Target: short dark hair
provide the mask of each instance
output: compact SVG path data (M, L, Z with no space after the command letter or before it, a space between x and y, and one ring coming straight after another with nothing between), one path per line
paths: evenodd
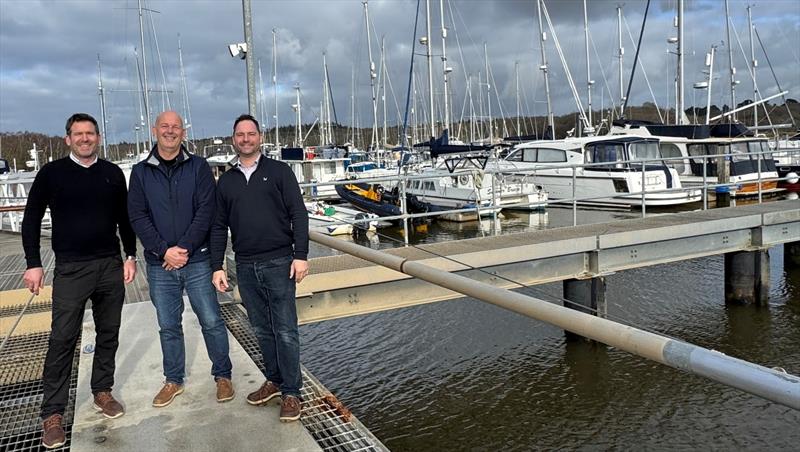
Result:
M237 126L240 122L245 121L252 121L255 125L258 131L260 132L260 126L256 118L249 114L243 114L236 118L236 119L233 125L233 129L234 133Z
M67 135L70 135L72 125L77 122L91 122L94 126L96 133L98 134L100 133L98 123L95 118L88 114L84 113L76 113L71 116L68 119L65 127Z

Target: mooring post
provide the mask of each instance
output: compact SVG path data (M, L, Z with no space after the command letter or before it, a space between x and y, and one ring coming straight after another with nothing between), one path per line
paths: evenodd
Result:
M563 290L564 306L573 309L589 314L605 318L607 313L607 309L605 295L605 278L601 276L585 279L571 279L563 281ZM565 330L567 338L573 340L579 339L584 340L589 340L581 336Z
M769 255L768 250L757 250L726 253L724 258L725 298L726 303L763 305L767 305L769 292Z
M784 266L787 268L800 267L800 242L793 242L789 243L784 243Z

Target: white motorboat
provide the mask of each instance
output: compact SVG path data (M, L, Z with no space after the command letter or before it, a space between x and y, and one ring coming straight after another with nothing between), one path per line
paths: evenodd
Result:
M533 141L517 145L502 159L498 159L497 165L504 173L531 175L548 193L551 200L576 198L579 204L606 206L641 206L643 199L646 206L667 206L695 202L701 199L700 190L683 188L677 171L662 162L657 139L626 135L574 138L561 140Z

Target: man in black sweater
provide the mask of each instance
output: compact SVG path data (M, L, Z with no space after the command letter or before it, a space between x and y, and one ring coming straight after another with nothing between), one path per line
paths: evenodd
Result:
M280 418L284 422L299 420L301 411L300 392L302 384L299 338L295 300L295 287L308 273L308 216L297 181L291 169L285 163L267 158L261 155L259 125L255 118L249 115L242 115L234 122L233 141L238 154L238 160L231 171L225 172L218 180L216 216L211 232L211 249L214 286L222 293L228 288L227 276L222 266L227 243L227 233L230 226L239 291L260 346L266 371L266 382L257 390L247 396L247 402L253 405L260 405L277 396L282 396Z
M122 309L125 293L124 283L132 282L136 272L136 240L128 218L126 206L127 191L124 176L119 167L97 157L97 146L100 138L97 121L88 114L76 113L67 120L65 140L70 149L70 156L45 164L36 176L28 197L22 227L22 238L27 264L23 279L26 287L37 296L45 281L40 254L41 222L46 209L50 207L52 222L52 248L55 254L55 266L53 282L51 330L43 372L43 398L41 410L44 431L42 441L44 448L54 448L65 444L65 435L61 424L67 402L74 352L80 334L86 300L91 299L96 335L91 384L95 408L108 418L117 418L124 414L123 406L112 397L111 392L114 382L115 360ZM117 232L120 236L127 259L122 263Z

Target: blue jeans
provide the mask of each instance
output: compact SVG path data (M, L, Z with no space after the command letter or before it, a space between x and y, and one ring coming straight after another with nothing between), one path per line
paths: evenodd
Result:
M260 346L266 371L265 377L279 387L283 395L290 395L300 398L302 379L300 368L300 356L299 335L295 297L295 280L288 277L293 256L288 256L252 263L237 263L237 278L240 295Z
M156 309L163 360L164 375L167 382L182 384L185 376L185 347L182 326L182 315L184 310L183 293L185 289L193 310L198 318L208 354L212 364L211 374L216 378L231 378L232 365L229 356L229 346L227 330L221 316L216 294L211 278L212 273L209 260L205 260L188 264L177 270L167 271L157 264L148 264L148 277L150 296Z

